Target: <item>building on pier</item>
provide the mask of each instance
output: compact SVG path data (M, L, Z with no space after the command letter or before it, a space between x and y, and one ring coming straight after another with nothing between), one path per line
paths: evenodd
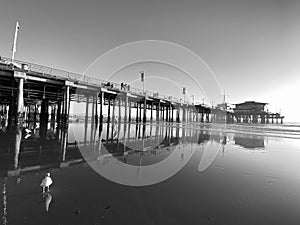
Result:
M275 120L277 124L278 123L279 119L282 124L284 116L282 116L278 113L270 113L267 109L266 111L265 107L268 103L257 102L253 101L245 101L247 102L236 104L235 103L234 113L235 121L239 123L263 123L261 124L268 123L274 123Z

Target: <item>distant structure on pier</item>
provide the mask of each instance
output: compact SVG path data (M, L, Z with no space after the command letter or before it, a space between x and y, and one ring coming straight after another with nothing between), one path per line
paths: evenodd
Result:
M261 124L268 123L274 123L275 120L277 124L280 119L280 123L283 123L283 120L284 116L281 116L280 113L269 113L269 112L265 110L265 107L268 103L257 102L253 101L247 101L243 103L235 104L235 108L233 109L234 113L234 117L236 118L236 122L253 123L263 123Z

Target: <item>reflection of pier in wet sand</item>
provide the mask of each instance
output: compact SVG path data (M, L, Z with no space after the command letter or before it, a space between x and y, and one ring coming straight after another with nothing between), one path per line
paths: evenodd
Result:
M115 134L106 131L113 128L113 123L103 123L103 131L89 122L89 129L84 129L84 133L77 137L76 140L69 140L68 136L72 133L72 126L83 126L86 124L78 123L74 123L68 130L62 129L59 130L49 127L46 133L46 137L40 137L34 133L28 138L24 140L24 136L28 135L24 129L17 128L11 128L4 133L1 133L1 151L0 155L1 163L1 170L4 176L16 176L24 172L52 168L58 168L76 164L84 161L82 153L85 155L85 160L100 160L109 157L113 157L123 162L129 161L142 155L145 158L152 155L159 156L163 157L156 157L158 161L163 159L173 152L176 147L189 143L202 143L210 138L210 131L203 129L195 129L192 127L187 128L177 125L132 123L122 123ZM147 163L147 159L142 162ZM135 135L140 132L140 135Z

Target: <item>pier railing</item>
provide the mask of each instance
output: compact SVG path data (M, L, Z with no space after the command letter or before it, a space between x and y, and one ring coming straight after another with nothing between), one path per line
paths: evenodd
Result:
M1 57L1 64L4 64L22 69L26 68L29 72L33 72L41 74L43 76L47 77L62 78L66 80L73 81L79 81L88 85L100 87L104 87L108 82L114 86L112 87L121 90L121 84L117 83L88 76L76 73L54 68L33 63L27 62L20 60L14 60L13 64L10 59L6 57ZM182 103L182 101L175 97L149 91L144 91L146 92L146 96L158 98L164 100L178 103ZM135 87L130 87L130 91L131 93L140 95L144 94L143 90Z

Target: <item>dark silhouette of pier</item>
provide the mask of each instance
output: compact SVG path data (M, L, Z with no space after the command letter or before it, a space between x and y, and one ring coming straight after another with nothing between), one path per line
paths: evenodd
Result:
M119 84L53 68L16 60L12 63L10 59L2 57L0 61L0 97L1 117L7 120L8 126L15 124L21 124L25 121L39 122L40 128L40 136L45 137L47 128L49 121L54 127L56 123L59 130L60 126L67 127L68 125L70 112L70 102L86 102L86 107L85 122L95 124L102 126L104 119L109 123L115 123L115 117L118 117L119 122L130 122L134 120L137 122L152 122L156 121L175 122L213 122L222 123L245 122L257 123L256 114L248 110L247 114L242 115L238 112L234 112L221 107L214 108L199 104L194 105L182 101L174 97L135 88L123 83ZM276 120L283 119L282 115L266 112L258 112L265 117L260 119L260 123L268 123L270 118L272 123ZM107 106L107 113L103 111L104 106ZM89 113L89 105L92 105L92 109ZM118 116L115 108L118 107ZM134 109L136 115L132 115ZM123 114L121 108L125 109Z

